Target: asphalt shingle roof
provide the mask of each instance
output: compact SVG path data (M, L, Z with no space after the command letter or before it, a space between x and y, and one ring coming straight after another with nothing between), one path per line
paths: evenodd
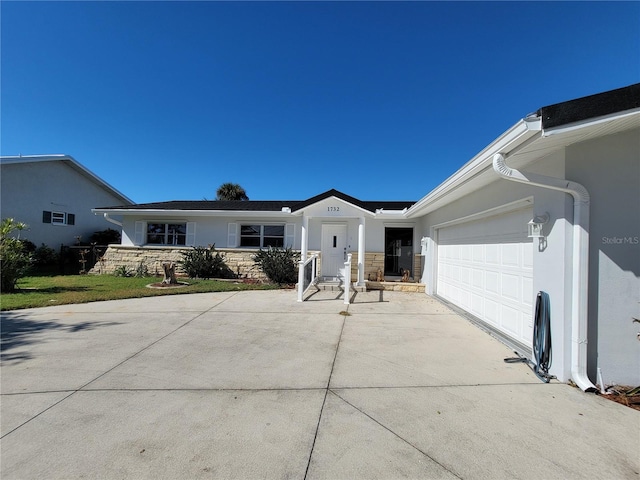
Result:
M119 210L170 210L235 211L281 211L283 207L289 207L292 211L296 211L330 197L334 196L368 211L374 212L378 209L399 210L410 207L416 201L362 201L333 189L305 200L293 200L287 201L283 200L265 201L259 200L235 201L199 200L201 201L178 200L163 202L156 202L121 206L103 207L98 209Z

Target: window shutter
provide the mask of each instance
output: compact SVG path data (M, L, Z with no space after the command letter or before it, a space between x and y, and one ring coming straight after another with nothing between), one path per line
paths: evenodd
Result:
M67 225L75 225L75 214L67 213Z
M238 227L237 223L229 223L228 226L228 238L227 247L235 247L238 245L237 238L237 227Z
M50 211L43 211L43 223L51 223L52 212Z
M294 248L295 238L295 224L291 223L287 223L285 226L285 247L287 247Z
M186 246L195 246L195 240L196 222L187 222L186 229Z
M137 245L142 245L144 242L144 238L145 228L146 222L142 221L136 221L135 224L135 233L134 244Z

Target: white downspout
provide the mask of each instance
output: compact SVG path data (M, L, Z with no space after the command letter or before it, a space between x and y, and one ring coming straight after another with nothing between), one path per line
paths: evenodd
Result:
M106 221L107 220L109 222L118 226L121 227L123 226L122 222L120 222L110 217L108 213L104 213L103 215Z
M564 192L570 194L574 198L573 237L572 293L571 306L572 317L571 326L572 338L571 361L571 370L572 380L584 391L597 390L588 377L586 368L587 362L588 301L589 218L590 206L590 196L585 187L578 183L563 179L518 171L507 166L503 155L499 153L493 156L493 169L503 178L513 181Z

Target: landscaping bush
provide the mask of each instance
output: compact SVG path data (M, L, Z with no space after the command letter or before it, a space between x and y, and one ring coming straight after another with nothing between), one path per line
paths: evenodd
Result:
M150 276L149 275L149 270L147 266L144 262L145 261L140 261L140 262L136 268L134 276L138 278L142 278Z
M33 254L35 252L37 248L35 244L31 241L27 239L20 239L21 243L22 241L23 251L24 251L29 254Z
M113 273L114 276L119 277L131 277L133 274L131 270L126 266L125 265L121 265L117 267L116 267Z
M41 246L34 249L31 255L31 267L28 275L49 275L58 274L60 271L60 255L52 248L42 243Z
M270 281L280 285L296 283L298 275L298 269L297 264L301 255L290 248L277 248L269 247L269 250L261 250L253 256L254 263L258 265Z
M25 223L17 222L11 218L5 218L0 224L0 291L5 292L10 292L15 291L17 282L21 278L25 276L32 260L24 245L24 242L19 239L12 236L13 232L22 230L27 227Z
M59 260L59 256L57 252L52 248L42 243L41 246L35 249L32 255L32 262L35 267L45 267L57 264Z
M89 240L90 244L102 245L119 244L121 240L121 235L119 231L110 228L100 231L94 232L91 236Z
M202 278L206 279L213 278L235 278L234 274L225 263L224 254L215 251L215 244L207 248L203 247L192 247L191 250L181 252L184 259L178 262L182 267L186 274L191 278Z

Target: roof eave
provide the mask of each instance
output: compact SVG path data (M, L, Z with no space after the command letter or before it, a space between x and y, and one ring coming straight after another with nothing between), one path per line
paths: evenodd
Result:
M81 164L70 155L62 154L52 154L50 155L2 156L2 164L15 164L40 162L59 161L65 162L72 168L91 181L129 205L136 203L118 190L89 170Z
M497 153L508 154L533 137L541 134L541 121L539 117L535 116L522 119L496 139L457 171L424 197L407 210L404 217L411 218L429 213L436 209L435 205L438 201L437 209L448 202L442 203L445 197L462 185L470 181L478 174L491 166L493 156Z
M168 216L176 216L203 217L207 216L238 217L255 217L284 218L291 217L292 213L279 211L258 211L236 210L197 210L153 209L113 209L95 208L91 210L94 214L99 215L106 213L112 215L135 216L150 216L157 217Z

